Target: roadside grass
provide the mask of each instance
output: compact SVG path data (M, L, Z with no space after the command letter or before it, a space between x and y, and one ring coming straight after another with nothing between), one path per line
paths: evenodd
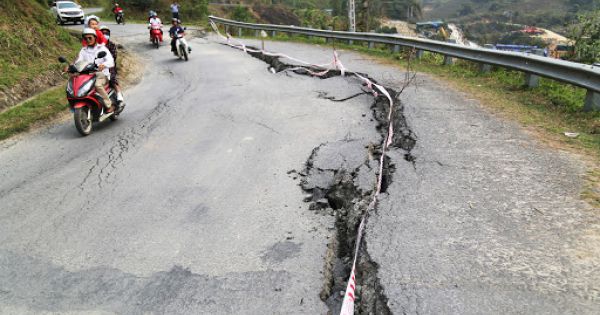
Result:
M586 183L584 184L584 188L581 194L582 198L588 201L593 208L600 209L600 168L595 168L588 171L585 176L586 178Z
M17 133L27 131L33 125L49 120L65 110L67 107L67 103L63 86L53 88L17 106L12 107L4 112L0 113L0 140L6 139Z

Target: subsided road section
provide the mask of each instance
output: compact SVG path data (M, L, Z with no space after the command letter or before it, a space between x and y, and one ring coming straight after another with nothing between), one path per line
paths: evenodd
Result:
M367 226L366 245L370 257L378 266L377 273L391 312L395 314L480 314L493 313L600 314L600 232L599 211L580 199L586 165L577 155L544 147L515 124L496 117L467 95L456 92L427 76L419 74L413 84L400 95L407 123L416 140L415 146L409 151L394 147L389 155L394 170L391 183ZM403 86L405 77L403 71L376 63L352 52L340 51L340 58L348 69L367 73L382 84L398 89ZM318 63L328 61L326 56L331 56L331 47L325 47L268 42L266 48ZM405 159L408 152L412 159Z
M600 314L600 212L579 199L586 167L575 154L545 148L521 130L518 125L498 119L481 109L477 103L456 92L441 90L438 84L422 81L418 89L409 89L401 96L406 108L405 113L418 140L411 153L416 158L413 164L398 158L403 152L391 152L396 168L395 180L389 188L388 195L369 222L367 241L371 255L380 265L379 275L393 313L401 314Z

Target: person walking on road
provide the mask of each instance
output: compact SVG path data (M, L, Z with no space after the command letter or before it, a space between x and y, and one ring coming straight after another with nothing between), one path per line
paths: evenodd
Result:
M173 1L173 2L170 7L171 8L172 16L173 19L180 19L179 16L179 10L180 6L177 1Z

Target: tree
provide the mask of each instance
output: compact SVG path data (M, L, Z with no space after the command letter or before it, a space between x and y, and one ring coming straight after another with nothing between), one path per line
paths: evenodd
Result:
M235 7L234 8L231 17L234 20L242 22L253 22L253 19L251 14L248 8L244 6L239 5Z
M474 10L471 4L466 3L464 4L463 4L459 12L460 17L461 16L465 16L474 13Z
M576 59L581 62L586 63L600 62L600 10L596 10L596 11L586 14L580 16L578 25L575 27L574 32Z
M142 11L146 11L156 6L157 1L155 0L133 0L129 1L128 6L129 6Z
M402 20L411 20L415 18L422 18L422 9L421 5L420 0L394 0L390 2L388 7L387 14L390 18Z

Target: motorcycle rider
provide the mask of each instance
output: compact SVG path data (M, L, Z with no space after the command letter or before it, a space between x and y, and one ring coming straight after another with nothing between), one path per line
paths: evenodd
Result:
M82 33L82 37L86 42L88 44L81 49L75 62L76 63L83 61L91 63L95 62L98 66L98 70L95 74L95 87L96 93L102 97L104 104L106 113L110 113L114 110L110 99L105 89L105 85L110 81L110 68L114 66L114 60L110 52L105 45L102 45L97 42L97 35L95 30L90 28L85 28ZM96 58L99 52L104 51L106 52L106 56L102 58Z
M180 25L180 20L176 19L178 18L173 18L172 21L172 26L169 30L169 34L171 38L171 50L177 57L177 47L176 49L177 34L180 33L184 32L184 28ZM188 45L188 51L191 52L191 49Z
M113 7L112 11L115 16L115 20L118 24L118 13L122 11L123 10L119 5L119 4L115 2L113 6Z
M123 103L124 100L118 80L117 75L117 46L114 42L110 40L110 29L104 25L100 27L100 30L104 35L107 40L106 48L110 51L114 61L114 66L109 69L110 75L110 84L117 92L117 101L119 105Z
M151 16L149 20L148 29L150 29L149 36L150 34L150 41L152 41L152 26L158 26L160 29L161 35L163 34L162 27L162 21L158 17L156 12L152 11L151 12ZM162 38L161 41L162 43Z
M106 44L106 40L103 34L99 29L99 26L100 18L94 15L91 15L86 18L86 22L87 28L91 28L91 29L95 30L97 41L96 39L97 44ZM85 40L82 40L82 45L86 47L87 43Z

